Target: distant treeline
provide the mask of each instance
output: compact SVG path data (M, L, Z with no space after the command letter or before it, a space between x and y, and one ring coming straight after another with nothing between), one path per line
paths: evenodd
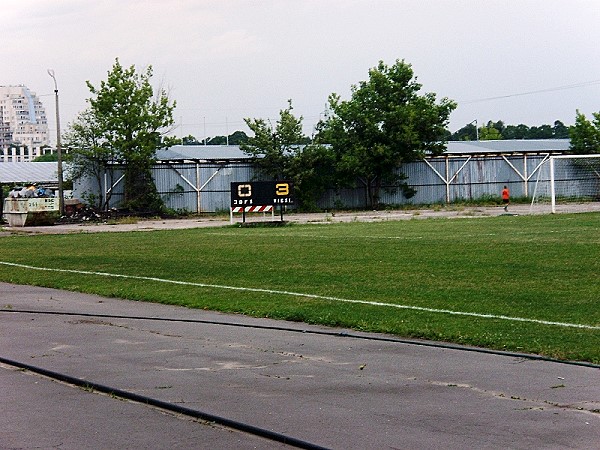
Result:
M515 125L505 125L503 121L488 121L487 125L478 127L472 123L466 125L454 133L448 132L447 140L455 141L474 140L501 140L530 139L565 139L569 138L569 132L570 128L557 119L552 126L547 124L531 127L523 124Z
M221 136L207 137L206 139L200 140L196 139L193 135L189 135L185 137L181 138L180 144L185 145L238 145L247 141L248 137L245 132L241 131L236 131L228 136Z
M484 140L505 140L528 139L568 139L570 127L566 126L563 122L556 120L553 125L544 124L539 126L529 126L524 124L514 125L505 125L503 121L488 121L485 126L477 126L472 123L466 125L454 133L448 131L446 137L447 141ZM202 140L198 140L192 135L181 138L181 144L186 145L239 145L248 141L248 137L244 131L236 131L228 136L216 136ZM302 144L307 144L311 141L307 137Z

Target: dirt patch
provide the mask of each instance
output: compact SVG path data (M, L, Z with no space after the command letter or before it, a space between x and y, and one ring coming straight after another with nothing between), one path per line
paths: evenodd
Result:
M294 213L284 214L285 222L298 223L325 224L349 222L374 222L421 219L438 218L459 218L547 214L551 213L549 207L532 210L529 205L511 205L508 212L504 211L502 206L468 207L451 206L433 209L412 209L377 211L354 211L310 213ZM87 222L72 224L60 224L49 226L13 227L3 227L0 232L0 237L17 233L36 234L55 234L111 232L147 231L169 229L184 229L210 227L218 227L242 224L242 218L240 214L236 214L231 222L227 216L196 217L181 219L141 219L134 223L95 223ZM600 213L600 203L587 203L559 206L558 213L570 213L595 211ZM271 222L279 219L279 215L263 214L248 214L246 218L247 223Z

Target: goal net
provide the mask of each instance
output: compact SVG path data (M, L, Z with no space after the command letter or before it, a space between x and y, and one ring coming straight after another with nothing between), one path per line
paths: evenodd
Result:
M552 156L539 167L535 179L531 205L531 212L571 212L600 210L600 154L594 155L568 155Z

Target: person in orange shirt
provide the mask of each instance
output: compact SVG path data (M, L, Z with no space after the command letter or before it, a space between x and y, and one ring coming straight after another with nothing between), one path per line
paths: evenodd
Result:
M508 209L508 206L510 202L510 193L508 187L505 185L502 191L501 198L502 196L502 201L504 205L504 209L507 213Z

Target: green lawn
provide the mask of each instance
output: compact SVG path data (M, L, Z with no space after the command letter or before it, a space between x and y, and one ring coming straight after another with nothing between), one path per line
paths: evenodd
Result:
M110 296L329 325L460 343L498 349L534 353L562 359L600 363L600 214L579 214L575 215L519 216L459 219L430 219L392 222L286 226L275 228L241 228L235 227L169 231L27 236L17 235L0 238L0 261L39 267L156 278L161 280L111 277L99 274L29 270L0 263L0 281L40 285ZM10 300L2 300L0 306L9 306ZM165 280L189 283L176 285ZM473 315L451 314L447 311Z

